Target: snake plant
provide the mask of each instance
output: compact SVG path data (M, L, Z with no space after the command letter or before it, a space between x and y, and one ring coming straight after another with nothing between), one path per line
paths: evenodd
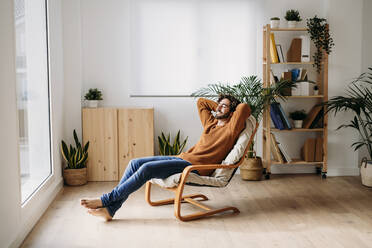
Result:
M70 144L69 149L68 147L64 141L62 139L61 145L61 149L62 155L67 164L66 169L79 169L84 168L88 158L88 155L89 141L86 143L84 147L80 143L75 130L74 129L73 134L76 147L74 147Z
M160 155L166 156L171 155L177 155L181 153L185 146L187 141L188 137L181 143L180 138L180 130L179 130L174 140L173 144L171 144L170 137L170 132L166 137L165 135L162 131L161 136L158 136L159 146L159 151Z

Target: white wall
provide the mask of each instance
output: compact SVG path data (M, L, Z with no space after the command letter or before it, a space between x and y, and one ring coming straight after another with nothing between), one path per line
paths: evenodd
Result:
M371 30L372 18L371 12L372 14L372 1L368 0L364 0L363 3L363 18L362 23L363 21L362 30L363 33L362 38L362 71L367 73L368 67L372 67L372 46L371 48L372 40L372 34ZM366 148L364 148L359 150L359 160L360 162L363 157L369 157L368 152Z
M61 19L61 8L59 0L50 0L50 21L49 25L50 31L50 75L52 110L52 138L53 174L32 198L21 208L20 181L20 173L18 163L18 146L17 142L18 138L16 107L15 51L13 11L13 0L2 0L0 4L0 51L0 64L0 80L2 88L0 92L0 111L2 127L0 131L0 136L2 141L0 145L1 167L3 173L0 173L0 195L1 199L0 210L0 247L18 247L57 194L62 188L61 165L58 145L62 137L63 89L63 79Z
M131 53L130 34L130 1L109 0L103 2L99 0L81 0L79 5L78 1L63 1L64 11L71 10L64 19L65 33L64 40L68 39L75 40L76 44L64 45L65 55L69 54L70 61L81 61L81 76L75 67L72 74L76 78L76 84L81 77L81 98L90 87L97 87L103 90L104 97L103 106L151 106L155 108L155 137L162 131L175 133L179 129L189 137L188 147L196 143L202 130L196 112L194 99L190 98L129 98L131 64L130 57ZM303 19L302 25L305 25L305 19L316 15L328 18L336 46L330 57L329 72L329 96L341 94L344 86L354 77L361 73L362 49L361 45L362 33L362 0L354 1L319 0L315 1L266 0L264 4L266 21L272 16L283 17L287 9L292 8L299 9ZM356 135L350 130L333 131L342 122L344 117L329 118L329 156L328 175L358 175L357 165L357 153L354 153L350 147L351 141L356 139ZM273 172L313 172L314 168L306 166L273 168ZM72 116L80 116L80 110L76 95L66 95L66 102L74 102L75 109L71 108L68 114ZM258 154L262 152L261 132L259 132ZM260 34L258 38L258 51L262 51L261 44L262 38ZM80 128L81 124L74 119L73 123L74 127ZM263 71L258 66L257 73L261 76ZM65 70L65 78L73 77ZM71 134L72 126L67 129L67 135ZM345 16L351 17L346 24L344 20ZM76 11L76 7L80 7L80 12ZM67 25L72 30L66 31ZM79 26L80 25L81 35L79 35ZM76 89L80 86L75 84Z

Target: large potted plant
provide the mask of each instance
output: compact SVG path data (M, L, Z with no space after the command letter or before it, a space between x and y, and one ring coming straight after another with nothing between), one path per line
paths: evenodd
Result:
M367 149L369 158L364 158L361 167L361 174L362 184L369 187L372 187L372 67L368 68L369 72L363 73L355 80L350 83L347 89L345 96L337 96L333 97L328 101L323 104L328 108L326 112L332 112L336 115L342 112L352 112L354 116L350 122L339 126L338 129L345 128L351 128L356 130L360 137L360 141L356 142L351 145L355 151L363 147Z
M159 151L160 155L164 156L173 155L177 155L181 153L185 146L188 138L187 136L182 142L180 139L180 129L174 139L173 144L171 143L170 134L169 134L166 136L162 131L161 136L158 136L159 147Z
M102 92L96 88L91 88L85 95L85 99L87 102L87 106L90 108L97 108L99 104L99 101L103 100L102 96Z
M88 159L89 140L83 147L80 142L74 129L73 134L75 143L75 147L71 145L68 147L62 139L61 146L61 152L66 164L65 168L63 170L63 176L66 184L73 186L83 185L87 183L87 172L86 163Z
M275 102L279 98L286 101L286 97L283 93L297 86L295 82L282 80L268 87L264 87L260 79L256 76L250 76L248 77L242 77L239 83L234 85L224 84L221 83L211 84L196 91L190 96L199 97L204 97L216 100L219 94L228 94L233 96L241 102L249 104L251 109L251 115L255 118L258 123L262 120L262 116L265 109L269 108L271 104ZM256 156L254 145L256 143L254 138L251 148L251 152L248 152L245 163L249 165L256 166L262 165L261 158ZM242 164L240 168L249 167ZM249 180L244 178L242 179Z

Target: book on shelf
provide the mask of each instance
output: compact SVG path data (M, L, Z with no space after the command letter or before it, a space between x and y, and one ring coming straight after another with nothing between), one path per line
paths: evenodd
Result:
M322 137L318 137L316 138L315 153L315 159L314 161L318 162L322 162L323 160L323 139Z
M274 124L275 128L280 129L278 130L283 130L285 129L284 125L280 116L280 114L277 110L276 105L278 103L272 103L270 109L270 116Z
M310 62L310 39L309 35L302 35L300 36L301 42L301 62Z
M293 161L292 160L290 156L289 155L286 150L285 150L283 145L279 143L277 143L277 144L279 148L279 149L283 155L285 159L285 161L289 163Z
M309 138L308 140L307 138L301 150L302 159L307 162L314 162L315 160L315 155L316 143L316 139L312 138Z
M280 44L276 44L277 54L278 52L278 58L279 62L285 62L284 55L283 56L282 46Z
M273 156L275 160L281 163L284 163L284 161L281 153L280 152L279 147L278 147L276 139L273 133L270 133L271 144L271 148Z
M292 129L292 126L290 121L288 117L285 113L283 108L282 107L280 103L279 103L275 106L278 108L282 121L284 124L286 129Z
M323 108L322 106L316 105L309 111L309 112L303 122L303 128L304 128L308 129L314 121L319 113Z
M282 72L281 76L281 80L289 81L290 83L291 79L291 72L287 72L289 71L285 72ZM283 88L282 94L285 96L291 96L291 88L285 88L284 90Z
M270 50L271 62L274 63L278 63L279 61L277 52L276 47L274 33L271 33L270 36Z
M289 50L287 52L287 61L290 62L301 62L301 38L294 38L291 43Z

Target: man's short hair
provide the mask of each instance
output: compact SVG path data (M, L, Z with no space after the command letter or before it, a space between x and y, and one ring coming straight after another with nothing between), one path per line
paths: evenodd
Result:
M232 95L224 94L219 94L219 97L217 101L218 103L222 100L226 98L227 99L230 101L230 112L234 112L236 109L236 108L241 102L233 96Z

